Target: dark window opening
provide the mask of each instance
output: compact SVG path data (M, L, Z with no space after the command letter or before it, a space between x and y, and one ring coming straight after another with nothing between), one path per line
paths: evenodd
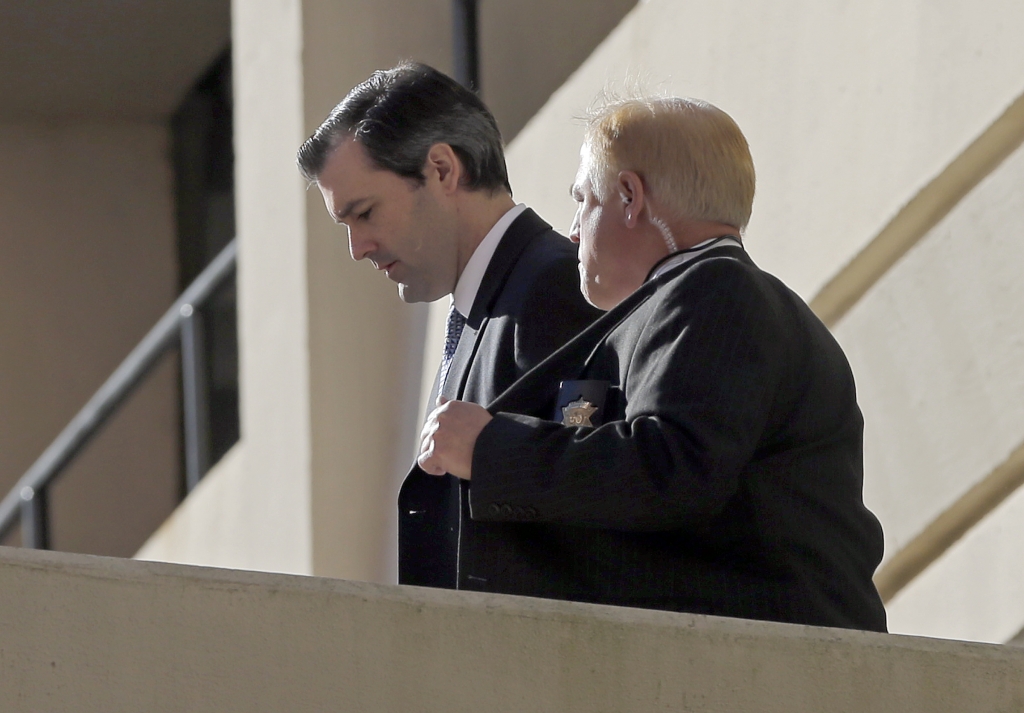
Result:
M209 263L235 236L233 132L231 78L231 55L229 49L224 51L188 93L171 121L178 243L179 292L185 289ZM208 390L206 401L208 411L210 464L216 463L239 438L239 398L236 282L233 277L219 289L201 309Z

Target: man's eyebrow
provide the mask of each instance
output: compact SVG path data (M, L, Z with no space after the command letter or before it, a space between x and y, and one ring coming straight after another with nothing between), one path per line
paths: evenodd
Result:
M343 222L353 211L357 205L369 199L365 197L361 197L348 202L341 211L332 216L336 222Z

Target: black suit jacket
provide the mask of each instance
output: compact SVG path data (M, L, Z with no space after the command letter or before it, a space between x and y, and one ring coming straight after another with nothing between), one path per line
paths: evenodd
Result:
M460 588L830 626L885 631L885 612L871 578L883 552L881 527L862 502L862 420L848 363L838 344L801 299L773 277L759 270L739 247L714 249L646 284L489 406L495 417L481 433L474 451L470 500L473 521L463 527L459 572ZM520 414L553 413L559 379L608 380L612 396L600 427L570 427Z
M442 395L486 405L537 364L582 331L602 313L585 302L579 288L577 248L528 208L510 225L496 249L487 268L451 364ZM399 493L399 583L456 588L459 534L462 521L469 518L467 485L452 476L431 477L414 465Z

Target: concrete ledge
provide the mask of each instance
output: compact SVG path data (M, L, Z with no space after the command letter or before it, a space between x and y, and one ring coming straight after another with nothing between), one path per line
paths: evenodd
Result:
M0 710L9 711L461 711L835 711L1018 711L1024 709L1024 649L508 597L0 548L0 587L5 601L0 610Z

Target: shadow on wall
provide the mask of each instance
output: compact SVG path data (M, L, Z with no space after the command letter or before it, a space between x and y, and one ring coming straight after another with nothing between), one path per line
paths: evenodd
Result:
M552 2L548 0L518 0L514 2L481 2L479 12L479 39L481 47L481 96L496 117L505 142L509 144L528 121L636 5L638 0L601 0L597 2ZM556 51L530 51L530 48L556 47Z

